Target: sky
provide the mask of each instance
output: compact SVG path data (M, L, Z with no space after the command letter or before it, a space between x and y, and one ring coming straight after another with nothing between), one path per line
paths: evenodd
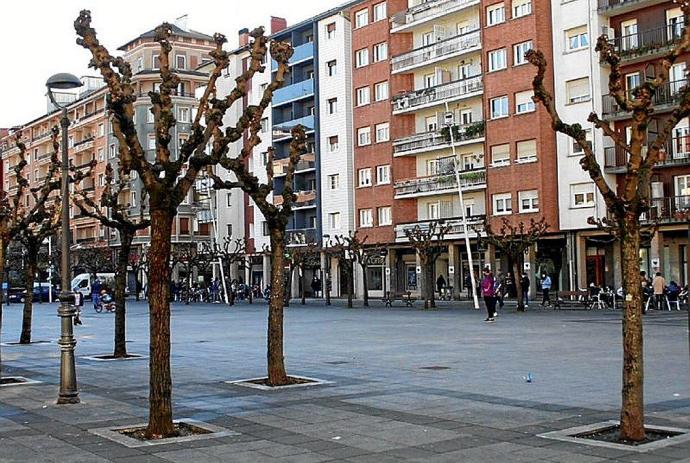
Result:
M113 54L120 45L165 21L173 22L179 16L188 15L188 28L209 34L220 32L228 37L228 49L236 48L239 29L246 27L250 29L262 25L267 26L270 15L286 18L290 25L341 4L346 0L163 0L21 0L3 2L0 41L2 45L3 65L0 71L0 128L18 126L43 114L46 110L45 81L52 75L59 72L69 72L78 76L95 74L94 70L88 68L89 53L77 45L73 22L81 9L89 9L92 13L92 25L98 33L100 40Z

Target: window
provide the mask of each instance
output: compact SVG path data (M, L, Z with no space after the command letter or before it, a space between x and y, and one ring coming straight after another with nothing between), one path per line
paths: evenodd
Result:
M98 136L101 137L105 135L105 128L103 123L102 123L98 125Z
M370 209L360 209L359 214L360 223L360 227L372 227L373 225L372 210Z
M326 25L326 33L327 39L332 39L335 37L336 27L336 23L334 22Z
M371 181L371 169L369 168L358 169L358 186L361 187L371 186L372 182Z
M432 73L424 75L423 80L424 78L424 88L431 88L435 86L436 84L436 75L435 73Z
M189 218L181 218L179 219L180 233L182 235L189 235L190 233L189 222Z
M105 175L103 174L99 174L98 181L99 187L101 187L105 186Z
M589 47L589 41L588 37L587 26L582 26L566 31L566 40L567 50L571 51L583 49Z
M176 55L176 69L179 70L186 70L187 66L186 65L186 56L184 55Z
M178 107L178 116L179 122L186 123L190 122L189 121L189 108L184 107L180 107L179 109Z
M537 148L536 139L531 140L521 141L516 143L517 153L517 162L522 163L533 162L537 160Z
M69 136L68 139L68 146L69 148L73 148L74 146L74 140L73 136Z
M574 104L591 100L590 99L590 94L589 77L584 77L586 78L582 78L569 81L566 82L566 86L567 100L569 104Z
M501 145L496 145L491 147L491 151L492 159L491 163L493 167L499 166L510 165L510 144L503 144Z
M153 55L152 58L152 70L157 70L160 68L160 64L159 55Z
M328 216L329 229L339 229L340 227L340 219L341 215L340 212L333 212L335 213L329 213Z
M528 62L525 56L528 51L532 48L532 40L520 43L513 46L514 53L513 64L515 66L526 64Z
M639 71L634 73L630 73L625 75L625 79L626 91L628 92L629 98L633 98L633 90L640 86L640 75Z
M531 0L513 0L512 5L512 16L514 19L531 14L532 8Z
M512 195L509 193L505 193L501 194L493 194L493 209L494 215L504 215L512 213Z
M388 43L384 42L383 43L375 44L373 48L373 62L378 62L387 59L387 44Z
M376 170L377 178L377 185L386 184L390 184L390 165L380 165L382 166L377 166Z
M625 21L621 23L621 50L630 50L638 47L638 34L637 19L630 19L632 20Z
M595 205L594 184L589 183L570 184L571 194L571 207L576 208L580 208L591 207Z
M266 133L268 130L268 118L262 118L260 122L261 129L260 129L262 133Z
M492 98L490 101L491 118L495 119L503 117L507 117L509 115L508 108L508 96L500 96L502 97Z
M329 150L330 152L334 152L338 151L339 143L338 136L330 136L328 139L329 146Z
M137 196L136 192L132 191L130 195L130 207L136 207L137 205Z
M371 131L370 127L369 127L358 128L357 133L358 145L360 146L364 146L372 144L371 143Z
M357 106L360 106L365 105L370 103L370 88L368 87L361 87L356 90L357 103Z
M368 24L369 16L368 9L362 9L364 10L357 11L355 14L355 28L360 28L365 26Z
M155 121L153 112L152 112L150 107L146 109L146 119L147 123L154 123Z
M571 155L575 156L579 156L584 155L584 151L580 145L576 141L569 139L572 143L571 148ZM592 146L592 133L591 129L586 129L586 140L590 150Z
M490 51L488 55L489 59L489 72L491 72L507 68L506 49L500 49L498 50Z
M505 22L505 10L504 3L502 2L487 7L487 26L491 26Z
M115 144L111 144L109 147L109 158L111 158L111 159L116 157L116 149Z
M425 126L427 131L432 132L432 131L436 131L438 127L438 120L437 116L429 116L425 118Z
M375 101L382 101L388 99L389 95L389 89L388 80L383 82L378 83L374 85L375 93Z
M337 113L337 98L330 98L332 99L328 99L328 112L329 114L333 114Z
M98 161L105 161L105 156L104 149L102 148L98 148Z
M531 212L535 212L539 210L538 197L538 190L530 190L528 191L521 191L518 193L519 205L519 211L522 213Z
M369 64L369 60L368 49L364 48L366 49L361 49L356 51L355 54L355 67L359 68L365 66Z
M135 73L141 72L144 68L144 61L143 56L141 56L137 58L136 62Z
M336 59L331 61L327 62L327 72L328 76L335 76L337 73L337 63Z
M156 148L156 140L154 136L149 136L147 140L147 149L151 150L155 150Z
M389 141L390 137L389 132L389 123L383 123L375 125L376 139L377 143Z
M373 6L373 22L375 22L383 20L387 18L387 11L386 2L380 2L382 3L378 3Z
M231 207L232 205L232 194L233 193L230 192L226 193L226 205L227 207Z
M435 202L431 203L427 203L427 219L433 220L434 219L439 219L440 217L440 206L439 202Z
M339 174L332 174L334 175L329 175L328 178L329 190L337 190L339 187Z
M377 208L378 222L379 227L380 226L392 225L391 207L387 206L385 207L381 207Z
M535 111L535 105L532 99L533 94L533 90L515 93L515 98L516 114L526 113Z

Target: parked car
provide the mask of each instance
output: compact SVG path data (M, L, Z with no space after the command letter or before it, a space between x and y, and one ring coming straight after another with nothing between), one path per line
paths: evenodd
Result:
M54 286L47 282L34 282L33 295L33 301L38 302L38 301L47 302L50 300L50 294L52 291L52 301L58 301L58 292ZM26 289L22 287L10 287L8 297L8 301L11 303L23 303L26 299Z

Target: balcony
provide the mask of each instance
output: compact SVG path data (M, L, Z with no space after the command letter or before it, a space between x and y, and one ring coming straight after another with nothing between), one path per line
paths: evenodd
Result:
M400 242L404 242L408 241L405 230L413 230L417 226L424 230L428 228L433 221L450 227L449 231L445 234L445 239L452 240L464 237L464 225L461 217L450 217L448 218L441 218L434 220L425 220L414 222L400 224L395 227L396 241ZM476 237L478 233L474 230L482 227L485 220L485 215L468 216L466 224L468 229L468 233L470 237Z
M295 173L303 173L315 170L315 153L303 154L295 167ZM289 162L289 158L284 158L273 161L273 173L274 177L281 177L287 175L287 169Z
M455 174L451 173L453 169L452 165L444 173L425 177L421 177L399 181L395 183L394 187L395 191L395 199L400 199L420 197L457 192L457 183ZM483 168L460 172L460 181L463 191L472 191L486 188L486 170Z
M681 80L667 82L658 88L653 98L654 110L656 114L670 111L676 106L680 99L681 93L681 89L687 85L687 80L683 79ZM630 118L630 112L624 111L617 103L612 95L607 94L603 96L603 109L602 114L604 118L611 120L617 120Z
M214 221L214 217L212 211L209 209L198 209L196 212L196 217L197 221L199 224L203 224L210 223Z
M307 229L302 229L286 230L286 244L289 246L299 246L306 245L312 243L317 243L317 230L314 228L305 228Z
M393 74L407 72L420 66L426 66L436 62L451 58L457 57L464 54L479 50L481 47L480 33L478 29L468 33L451 37L391 58L391 68Z
M314 42L308 42L294 48L292 57L290 58L288 62L290 66L306 61L310 60L314 58ZM278 66L276 61L272 59L272 71L276 71Z
M690 165L690 136L683 136L681 137L674 137L666 143L661 153L661 160L654 166L657 168L665 167L684 166ZM605 169L607 173L623 173L627 172L628 153L619 147L615 146L604 148L605 160Z
M629 64L633 62L657 56L667 52L681 41L683 33L683 24L669 24L628 35L611 39L610 42L623 61Z
M292 210L298 210L303 209L312 208L316 206L316 190L309 190L307 191L298 191L295 193L297 197L296 201L293 203ZM273 199L274 205L278 206L283 204L283 199L282 195L275 195Z
M440 149L451 148L451 139L447 129L438 131L432 131L397 139L393 143L393 152L394 156L399 156L408 155ZM460 146L475 143L483 142L484 138L484 121L476 123L458 126L453 126L453 139L455 146Z
M74 154L79 153L83 151L85 151L94 147L94 137L92 136L75 143L74 144L72 148Z
M392 102L393 106L393 114L400 114L438 105L444 103L473 97L481 95L483 91L483 85L481 75L470 77L470 78L459 80L420 90L409 92L394 98Z
M598 0L598 10L601 15L606 16L613 16L640 9L646 7L667 2L667 0Z
M295 101L314 96L314 83L313 79L309 79L278 89L274 94L272 102L274 107Z
M430 0L410 8L404 12L397 13L391 18L392 26L391 32L403 32L445 15L479 4L480 0Z
M314 131L315 119L313 115L308 116L279 123L278 123L273 126L272 133L273 141L275 142L291 138L291 132L292 128L299 124L303 125L307 131Z

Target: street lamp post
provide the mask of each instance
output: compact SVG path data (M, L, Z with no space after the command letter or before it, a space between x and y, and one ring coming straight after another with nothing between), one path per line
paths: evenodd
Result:
M379 254L382 259L382 288L383 298L385 299L387 298L386 289L386 258L388 254L388 250L384 248L380 250Z
M75 314L74 299L70 286L70 240L68 172L68 129L70 123L66 105L61 105L57 102L53 93L53 89L72 89L80 87L82 83L76 76L65 73L61 73L51 76L46 83L50 100L61 112L60 124L61 128L61 226L62 230L61 253L61 291L59 296L60 304L58 315L61 320L61 334L58 344L61 352L60 363L60 380L58 404L75 404L80 402L77 384L74 353L76 342L73 333L73 321Z

